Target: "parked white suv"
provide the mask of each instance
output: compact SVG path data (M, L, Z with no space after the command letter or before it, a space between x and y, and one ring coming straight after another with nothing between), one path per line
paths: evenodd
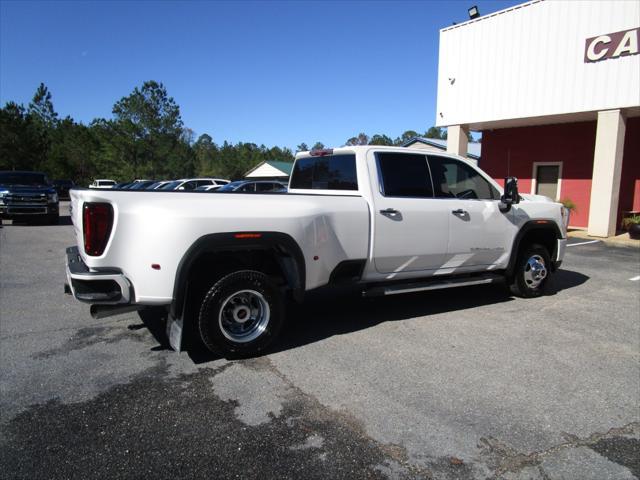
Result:
M109 179L95 179L89 186L89 188L99 189L112 189L116 184L117 183L113 180Z
M153 305L167 307L169 337L173 348L181 349L183 331L192 332L209 350L227 356L255 355L274 341L283 325L285 299L303 300L305 292L322 286L353 283L361 288L364 295L387 295L506 281L514 294L529 298L542 295L550 274L561 265L566 245L567 209L545 197L518 194L516 178L507 178L505 189L477 167L460 157L399 147L361 146L298 153L289 184L289 195L259 194L206 195L178 191L141 195L126 191L71 190L73 219L78 246L68 248L67 292L92 305L93 315L106 315Z

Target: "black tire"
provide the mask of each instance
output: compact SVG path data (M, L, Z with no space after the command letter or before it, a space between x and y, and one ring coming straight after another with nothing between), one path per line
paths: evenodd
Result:
M546 248L538 244L530 244L522 248L518 257L514 274L509 283L510 291L515 295L524 298L531 298L538 297L544 294L549 278L551 261L550 256Z
M198 328L202 342L213 353L229 358L243 358L257 355L273 343L282 328L284 321L284 305L282 292L263 273L249 270L232 272L218 280L209 290L202 301L198 317Z

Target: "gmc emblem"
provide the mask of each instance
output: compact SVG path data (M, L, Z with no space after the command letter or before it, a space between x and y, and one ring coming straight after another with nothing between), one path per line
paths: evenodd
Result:
M624 56L635 55L639 53L640 33L640 27L628 30L598 36L586 39L584 58L584 63L591 63L612 58L616 58Z

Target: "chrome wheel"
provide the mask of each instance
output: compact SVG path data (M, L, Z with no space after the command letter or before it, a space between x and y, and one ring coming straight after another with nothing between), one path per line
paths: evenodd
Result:
M538 288L547 276L547 270L544 259L540 255L536 254L530 257L525 264L524 273L524 280L526 285L530 288L534 289Z
M226 338L234 342L241 343L251 342L257 338L265 331L270 319L270 310L269 305L261 293L253 290L242 290L234 293L225 299L220 309L219 318L219 322L220 330Z

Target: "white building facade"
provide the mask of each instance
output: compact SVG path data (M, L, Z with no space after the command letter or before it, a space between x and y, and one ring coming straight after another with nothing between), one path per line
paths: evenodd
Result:
M481 167L498 180L509 174L519 177L521 191L545 194L559 199L570 199L577 205L573 220L574 226L587 228L590 234L600 236L612 235L624 212L640 210L640 57L640 2L623 0L583 1L534 0L505 10L440 30L440 38L436 126L448 127L448 151L466 155L467 141L465 131L483 131Z

